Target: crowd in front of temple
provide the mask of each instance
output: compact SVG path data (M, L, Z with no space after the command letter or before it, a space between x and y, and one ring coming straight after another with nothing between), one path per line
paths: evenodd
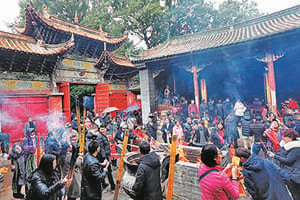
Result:
M300 121L300 115L297 102L291 99L283 103L281 111L274 113L269 111L262 101L256 98L250 104L238 100L234 102L228 98L215 102L213 98L206 102L202 100L199 110L193 99L189 104L185 99L175 111L169 110L164 117L160 112L155 112L149 115L147 124L142 125L141 111L137 110L126 113L121 113L116 117L112 117L110 113L98 115L88 111L86 119L78 123L77 117L73 114L71 123L67 123L52 130L44 142L43 155L37 166L37 151L39 147L36 132L36 124L30 117L24 127L24 141L13 145L10 157L14 172L12 189L15 198L38 199L75 199L81 197L81 199L101 199L103 189L110 185L110 190L114 192L115 186L112 170L116 169L119 156L115 146L123 143L125 132L129 130L129 140L127 148L130 151L138 151L139 146L145 157L143 162L157 169L160 165L157 161L157 156L150 152L148 144L142 141L148 141L152 145L163 143L171 143L172 135L177 135L177 144L202 147L201 159L203 164L199 168L200 185L203 199L214 199L215 195L211 189L220 184L213 181L217 179L212 177L223 177L221 182L229 187L227 192L218 195L229 196L235 199L239 190L236 183L231 184L227 181L234 182L239 178L234 167L230 168L231 172L231 180L217 173L223 173L219 167L220 161L219 154L222 149L235 149L235 155L240 157L240 163L243 167L242 173L245 178L245 185L248 192L254 199L282 199L283 195L287 196L283 199L299 199L300 175L300 143L299 139ZM138 199L151 194L157 199L162 194L161 189L142 183L148 180L140 174L134 188ZM84 151L78 154L79 142L78 124L84 124L86 130ZM2 152L8 153L7 137L0 136ZM140 172L146 173L145 169L157 174L157 170L152 171L147 167ZM25 197L21 191L25 185ZM160 179L152 176L154 182ZM104 180L107 175L109 184ZM269 188L262 187L269 184ZM220 188L223 192L227 190ZM212 168L219 171L210 170Z
M181 104L178 113L170 113L163 118L155 113L149 116L149 120L146 126L147 134L156 139L160 132L164 142L169 143L172 135L176 134L178 143L182 145L186 145L202 147L201 160L203 164L199 169L199 173L201 193L201 199L225 199L228 197L235 199L239 197L240 188L237 181L239 177L234 169L230 174L231 179L224 175L219 165L222 158L218 157L222 149L228 149L233 150L235 156L241 157L239 163L243 168L242 173L246 189L253 199L300 199L300 142L299 138L300 124L300 116L298 104L295 100L290 99L282 103L281 111L275 112L270 111L262 101L256 98L250 103L246 103L239 100L232 103L228 97L223 101L219 99L216 103L212 98L207 103L202 100L199 111L193 100L188 106L186 101Z

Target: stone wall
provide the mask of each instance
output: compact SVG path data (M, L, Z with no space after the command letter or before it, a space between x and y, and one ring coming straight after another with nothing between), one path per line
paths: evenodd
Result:
M174 186L173 190L174 194L176 194L173 198L174 200L179 199L175 196L178 195L180 199L181 200L199 200L201 195L200 194L200 187L198 179L198 172L199 164L184 162L180 161L176 163L175 168Z

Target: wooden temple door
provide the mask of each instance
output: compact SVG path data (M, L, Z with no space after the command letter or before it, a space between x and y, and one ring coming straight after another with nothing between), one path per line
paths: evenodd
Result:
M108 107L109 107L109 85L108 83L104 83L102 84L98 84L96 87L95 104L95 108L96 113L101 114L102 111Z
M48 100L47 96L39 95L41 96L35 95L28 95L26 96L13 96L3 97L0 102L1 120L1 132L8 133L10 136L10 142L13 143L22 141L25 136L24 133L24 125L27 121L28 117L32 117L35 122L36 122L37 126L37 133L39 133L46 138L48 131L47 125L49 113L48 110Z
M64 93L63 100L63 111L65 118L65 122L71 122L71 116L70 99L70 83L68 82L64 82L59 85L59 91L63 93Z

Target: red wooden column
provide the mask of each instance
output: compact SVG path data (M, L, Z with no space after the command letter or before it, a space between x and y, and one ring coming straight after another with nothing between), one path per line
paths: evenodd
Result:
M63 93L64 93L63 102L63 110L65 117L65 122L69 122L70 124L71 120L71 111L70 100L71 102L70 97L70 83L68 82L64 82L59 85L59 91Z
M198 76L197 74L199 70L196 66L193 66L192 69L194 84L194 90L195 98L195 102L197 106L198 112L199 114L199 104L200 106L199 97L199 91L198 80Z

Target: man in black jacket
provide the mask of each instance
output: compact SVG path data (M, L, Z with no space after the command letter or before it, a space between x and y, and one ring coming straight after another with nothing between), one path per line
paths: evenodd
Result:
M185 142L189 143L190 142L191 142L192 133L193 129L192 124L193 126L192 121L192 120L189 116L187 119L187 121L183 126L184 138Z
M208 129L202 124L204 123L203 121L196 122L198 123L194 125L194 133L192 137L192 145L195 146L201 147L205 145L209 139L209 134Z
M171 121L167 118L166 117L165 122L162 127L161 129L162 133L162 137L165 143L169 143L167 142L171 143L171 138L173 130L174 125L173 122L169 122ZM167 141L167 138L169 138L169 141Z
M253 141L253 137L250 133L250 126L253 122L253 119L251 118L250 111L245 111L244 115L241 119L240 122L242 129L242 136L245 149L246 148L251 149L251 148ZM253 129L253 126L252 127Z
M150 115L148 118L148 123L146 125L146 132L147 130L146 134L150 137L153 137L156 141L157 137L157 133L156 135L157 130L157 126L155 120L154 121L154 116Z
M111 151L110 150L110 145L106 135L107 131L106 126L103 124L102 124L99 129L99 135L97 136L97 140L100 146L101 151L99 152L97 156L98 160L102 163L110 162ZM112 174L112 170L110 164L109 165L107 174L109 182L111 187L111 191L113 191L115 189L115 185ZM105 178L103 181L103 189L104 189L109 185L105 182Z
M160 179L160 161L158 155L153 152L149 153L150 151L150 145L147 141L142 141L140 145L140 151L143 156L139 161L136 178L135 184L133 186L133 190L136 194L135 200L162 200L162 193Z
M100 151L100 147L97 141L91 141L89 145L88 146L88 153L85 155L83 163L82 181L81 184L81 200L101 200L102 198L102 183L104 178L105 178L108 166L107 164L104 169L102 167L96 156Z

